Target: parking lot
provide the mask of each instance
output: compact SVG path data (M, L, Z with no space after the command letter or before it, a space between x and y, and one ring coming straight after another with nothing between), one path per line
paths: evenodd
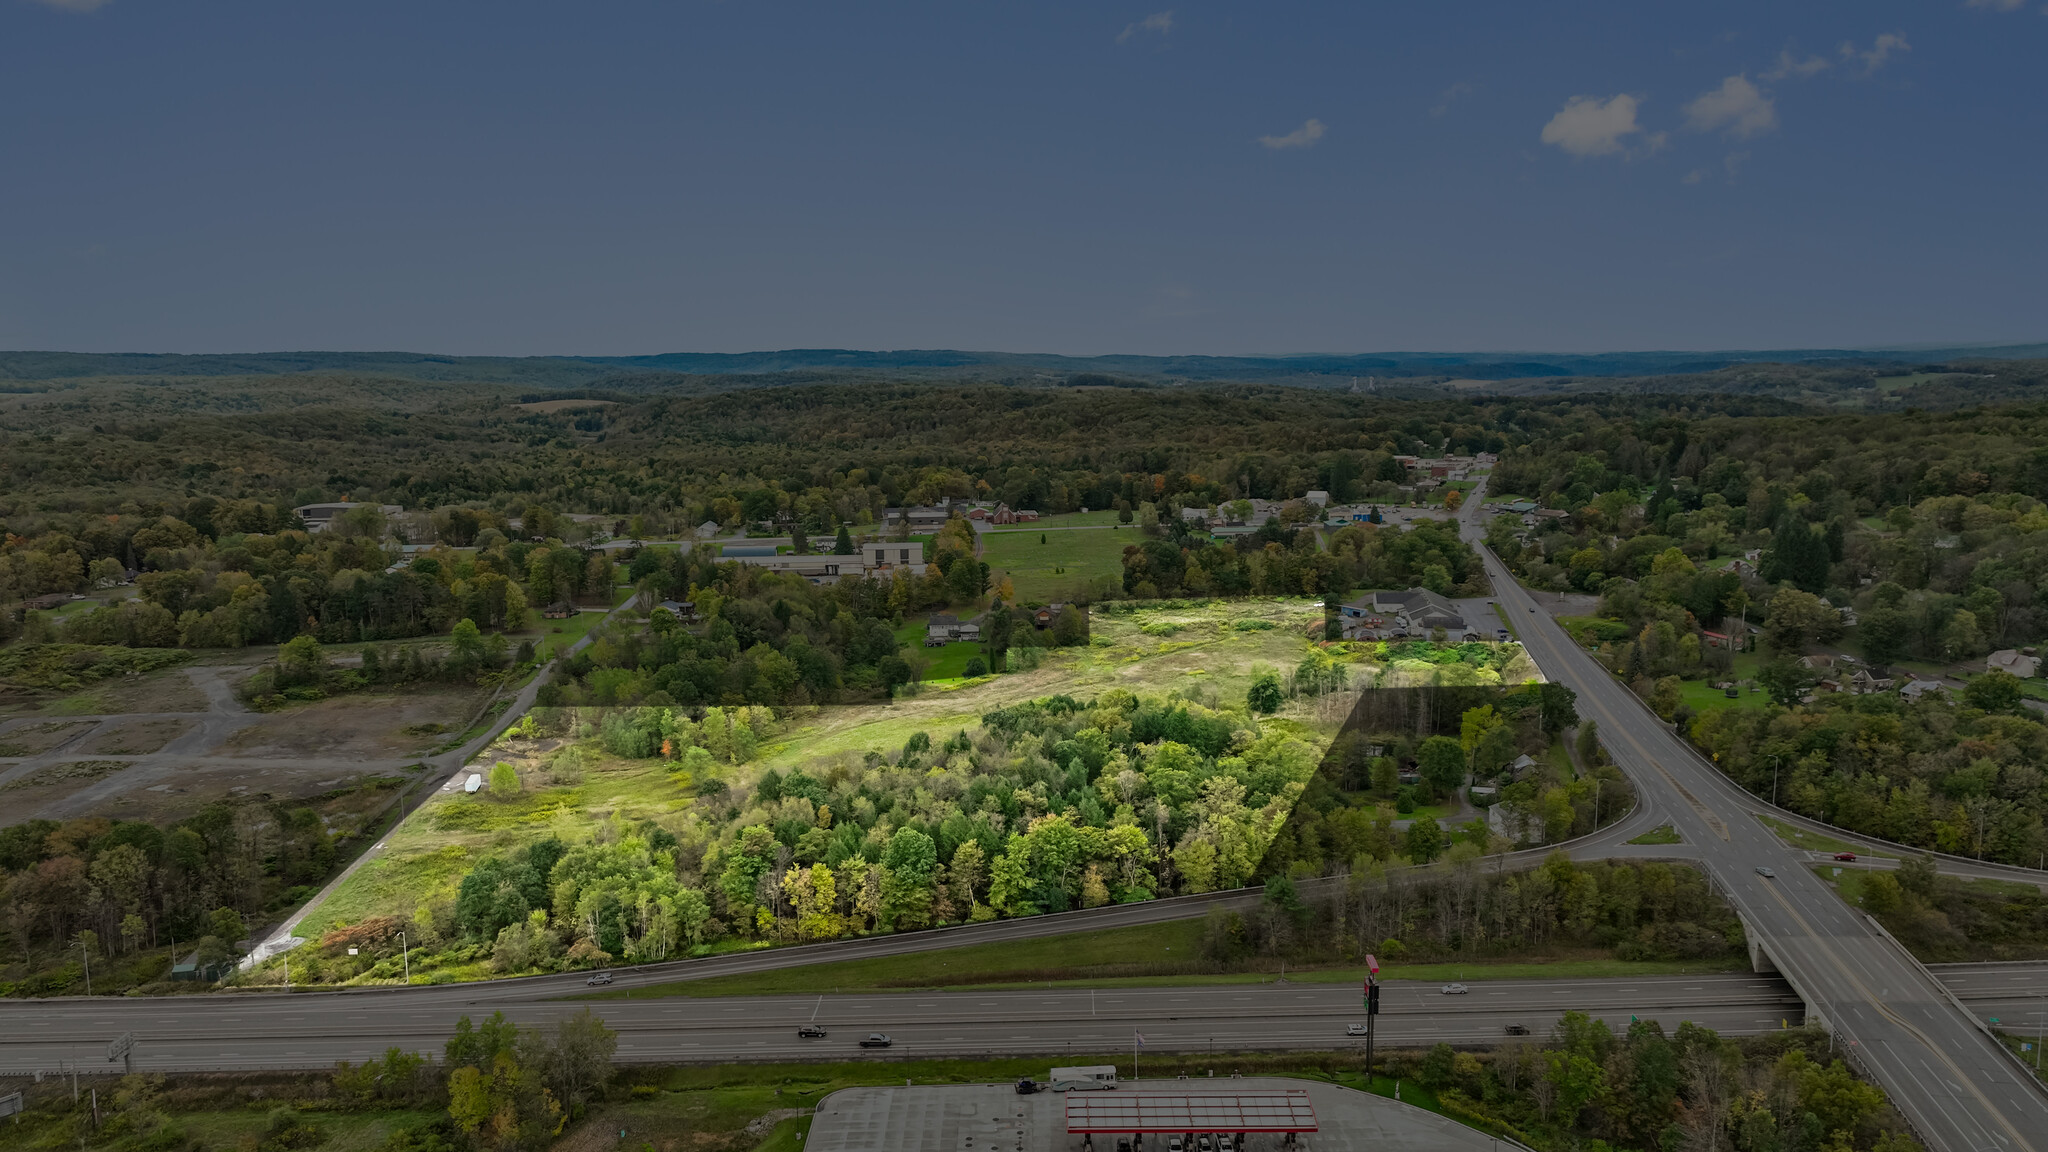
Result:
M1010 1083L996 1084L851 1088L820 1101L806 1146L807 1152L1081 1152L1083 1137L1067 1135L1064 1095L1046 1092L1020 1097ZM1292 1148L1309 1152L1494 1152L1498 1145L1491 1137L1419 1108L1321 1082L1265 1077L1121 1081L1115 1091L1122 1093L1173 1094L1307 1090L1315 1108L1320 1130L1299 1136ZM1289 1147L1280 1135L1251 1135L1244 1145L1249 1152L1278 1152ZM1169 1142L1164 1135L1145 1137L1145 1152L1164 1152ZM1096 1152L1116 1152L1116 1139L1095 1138Z

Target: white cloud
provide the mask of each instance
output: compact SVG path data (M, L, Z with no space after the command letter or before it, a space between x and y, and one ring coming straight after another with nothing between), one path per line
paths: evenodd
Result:
M2026 0L1967 0L1967 6L1973 8L2004 12L2016 11L2025 6Z
M35 0L48 7L64 11L77 12L91 12L105 5L110 0Z
M1726 77L1719 88L1702 94L1684 107L1689 127L1700 132L1724 131L1736 139L1745 139L1771 131L1777 124L1774 106L1770 97L1760 90L1743 74Z
M1845 61L1861 61L1863 75L1869 75L1885 64L1894 52L1908 52L1912 47L1902 35L1888 33L1877 36L1869 50L1859 50L1852 42L1844 42L1840 48L1840 54Z
M1446 114L1454 103L1475 93L1475 87L1468 82L1460 81L1452 84L1440 95L1438 103L1431 108L1431 115L1440 117Z
M1277 150L1306 148L1315 144L1325 134L1325 126L1317 119L1311 118L1294 131L1282 136L1263 136L1257 141L1267 148Z
M1788 51L1781 51L1777 62L1771 69L1760 74L1759 79L1771 82L1792 78L1802 79L1815 75L1832 67L1832 61L1822 56L1811 56L1803 60L1797 59Z
M1583 157L1610 154L1623 149L1623 138L1642 130L1635 120L1639 99L1626 93L1616 95L1604 101L1592 96L1574 96L1542 129L1541 142L1555 145L1573 155Z
M1163 36L1171 31L1173 24L1173 14L1170 10L1152 14L1139 21L1129 24L1116 38L1117 44L1122 44L1141 34L1155 33Z

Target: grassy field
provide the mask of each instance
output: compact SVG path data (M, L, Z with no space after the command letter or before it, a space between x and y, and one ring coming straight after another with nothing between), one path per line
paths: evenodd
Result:
M1044 650L1040 668L952 685L941 684L885 705L821 708L772 741L750 772L773 768L782 772L839 755L900 745L917 731L937 735L975 728L984 713L1022 701L1064 692L1082 699L1113 687L1161 693L1177 689L1213 695L1220 701L1242 702L1255 666L1292 667L1310 649L1303 628L1322 617L1320 603L1303 599L1215 601L1203 607L1148 607L1126 614L1092 613L1091 629L1098 643L1078 648ZM1325 719L1305 702L1291 702L1276 719L1310 740L1328 741L1341 718ZM1148 625L1175 630L1162 635L1142 631ZM1240 623L1271 627L1239 628Z
M769 736L759 758L737 770L744 781L772 768L781 772L875 749L898 748L916 731L940 738L976 728L984 712L1060 692L1088 698L1112 687L1157 694L1176 689L1241 703L1255 666L1291 667L1310 649L1303 628L1322 615L1316 600L1268 599L1151 607L1125 614L1096 613L1091 625L1097 642L1086 647L1046 650L1040 668L983 679L930 685L917 695L882 704L809 709ZM451 894L477 859L551 834L581 844L599 821L615 816L626 822L679 818L694 801L694 790L659 760L621 760L587 742L581 781L555 785L538 767L559 741L500 740L476 759L481 766L504 759L526 772L526 791L510 802L452 792L437 793L385 839L384 846L305 921L300 933L309 937L370 915L411 913L422 901ZM1344 712L1297 700L1263 722L1322 746L1333 737ZM471 967L413 971L414 982L483 978L489 974L481 961ZM967 655L980 650L978 645L958 645Z
M677 982L577 997L581 999L699 998L857 992L1025 988L1233 985L1274 983L1282 962L1266 958L1259 968L1221 971L1199 957L1203 921L1190 920L1033 940L969 946L903 956L827 963L766 972ZM1591 979L1740 970L1740 957L1717 964L1697 961L1621 961L1606 957L1563 956L1552 959L1386 964L1381 979L1437 982L1500 979ZM1358 963L1302 965L1289 961L1284 976L1292 983L1350 983L1364 980L1366 969Z
M1093 528L1065 531L1042 531L1035 526L1029 530L996 530L981 535L982 559L992 567L991 579L1010 576L1019 602L1053 602L1069 598L1089 581L1121 574L1123 549L1144 539L1135 528Z
M1631 839L1626 843L1644 845L1665 845L1683 843L1682 837L1676 833L1673 825L1667 823Z
M1877 378L1874 383L1880 393L1888 394L1900 392L1925 383L1944 380L1958 374L1944 373L1914 373L1903 375L1897 375Z

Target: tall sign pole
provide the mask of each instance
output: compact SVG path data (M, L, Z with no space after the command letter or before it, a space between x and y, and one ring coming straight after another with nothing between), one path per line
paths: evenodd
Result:
M1369 1091L1373 1067L1376 1017L1379 1011L1380 989L1377 978L1380 969L1375 956L1367 953L1366 958L1369 974L1364 983L1363 997L1366 1014L1366 1079Z
M132 1050L136 1039L132 1032L125 1032L109 1043L107 1058L109 1063L119 1060L124 1062L124 1072L133 1073L132 1058Z

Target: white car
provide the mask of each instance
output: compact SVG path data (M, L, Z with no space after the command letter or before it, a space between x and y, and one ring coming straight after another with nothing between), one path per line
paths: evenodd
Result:
M1765 878L1775 878L1775 872L1771 868L1759 866L1755 869L1756 873Z
M1442 986L1440 990L1441 994L1448 995L1459 995L1468 993L1469 989L1461 983L1450 983Z
M1368 1034L1366 1025L1362 1024L1351 1024L1347 1026L1346 1033L1347 1036L1364 1036Z

